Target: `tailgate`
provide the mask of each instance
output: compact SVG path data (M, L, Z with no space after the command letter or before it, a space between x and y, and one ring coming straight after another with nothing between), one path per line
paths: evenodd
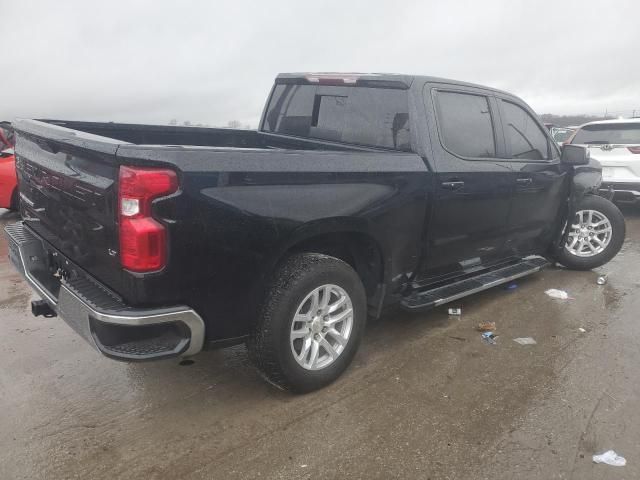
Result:
M117 195L115 185L119 169L114 155L122 141L94 135L33 120L21 120L16 123L16 165L21 202L21 211L26 225L80 266L108 284L118 283L119 264L113 256L117 249L116 213Z

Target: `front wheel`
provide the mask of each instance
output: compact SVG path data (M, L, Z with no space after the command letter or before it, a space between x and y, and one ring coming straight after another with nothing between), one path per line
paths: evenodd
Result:
M262 312L247 342L250 358L268 380L280 387L302 393L318 389L334 381L347 367L355 354L364 330L366 318L366 299L363 285L357 273L346 263L336 258L320 254L308 253L292 255L284 262L275 274L263 303Z
M567 241L558 257L560 263L569 268L579 270L589 270L603 265L611 260L621 249L625 236L625 220L619 209L610 201L600 196L588 195L580 203L570 228Z

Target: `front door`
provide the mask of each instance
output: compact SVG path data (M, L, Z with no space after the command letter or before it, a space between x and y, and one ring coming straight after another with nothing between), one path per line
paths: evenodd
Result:
M568 186L566 168L561 164L558 150L545 129L526 106L509 97L497 99L505 140L506 156L513 171L515 186L511 210L509 216L509 231L507 248L512 255L520 257L537 253L546 253L558 229L567 195Z
M434 165L437 172L435 203L426 238L426 255L423 261L420 276L428 282L444 276L449 276L492 265L504 259L511 197L513 186L513 171L508 163L499 160L504 151L504 140L497 135L499 123L495 100L488 91L481 89L426 85L425 90L425 103L429 119L436 120L429 127Z

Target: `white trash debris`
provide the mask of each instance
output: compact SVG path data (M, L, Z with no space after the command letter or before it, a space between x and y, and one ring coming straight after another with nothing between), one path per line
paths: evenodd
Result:
M578 329L581 333L586 333L586 329L585 329L581 327Z
M492 345L496 345L496 340L495 340L497 337L493 332L489 331L490 332L486 332L482 333L481 337L485 343Z
M599 285L603 285L607 283L607 277L605 276L599 276L597 279L597 284Z
M538 343L531 337L519 337L521 338L516 338L513 340L521 345L534 345Z
M568 299L569 297L568 293L565 291L560 290L556 289L549 289L544 292L548 295L553 298L564 300Z
M448 314L451 315L461 315L462 313L462 309L460 308L449 308L448 310Z
M607 464L613 466L626 466L626 460L624 457L620 456L613 450L609 450L602 454L593 456L593 463L602 463Z

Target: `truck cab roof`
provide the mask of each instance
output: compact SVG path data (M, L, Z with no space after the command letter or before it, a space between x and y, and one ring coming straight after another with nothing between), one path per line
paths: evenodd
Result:
M492 87L440 77L419 75L413 75L392 73L362 72L294 72L290 73L281 73L277 75L275 83L287 83L316 84L348 86L365 86L407 89L411 87L415 84L436 83L441 83L451 85L457 85L476 88L490 91L504 95L514 96L512 94Z

